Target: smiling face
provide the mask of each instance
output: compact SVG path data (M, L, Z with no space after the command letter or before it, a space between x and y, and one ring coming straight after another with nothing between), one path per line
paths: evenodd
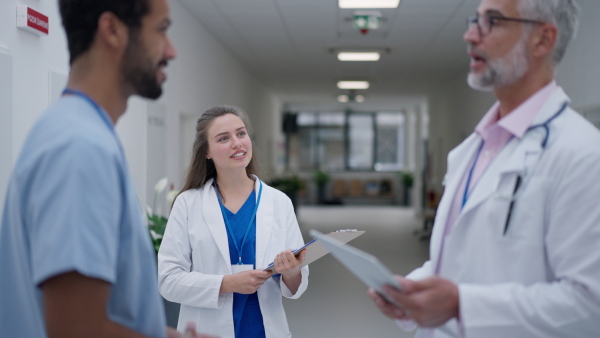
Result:
M130 84L133 88L134 93L146 98L155 99L159 97L162 93L162 84L166 79L166 75L162 69L167 66L168 61L175 57L175 51L171 42L166 34L171 22L169 15L169 9L166 0L150 0L150 12L142 18L142 24L138 32L131 33L129 43L123 57L122 70L126 82Z
M484 90L491 90L501 88L514 83L525 75L528 70L528 34L525 34L523 25L516 22L498 20L494 24L493 29L486 36L481 36L475 24L467 30L463 38L468 44L468 53L471 58L470 71L468 78L469 85L475 89ZM521 18L517 8L518 1L513 0L483 0L478 9L478 16L490 15L502 17Z
M242 119L232 114L226 114L213 120L208 130L208 151L206 155L206 159L212 159L218 174L226 171L245 170L252 158L252 143Z

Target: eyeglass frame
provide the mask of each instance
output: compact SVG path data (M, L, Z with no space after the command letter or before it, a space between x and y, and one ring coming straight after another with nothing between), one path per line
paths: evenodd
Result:
M467 29L471 28L474 23L477 27L479 35L483 37L488 35L492 32L494 25L497 25L496 21L505 21L525 23L532 24L546 24L546 22L541 21L537 20L520 18L508 17L490 14L486 14L482 15L475 14L467 17ZM489 22L489 27L488 31L484 35L482 27L480 23L480 17L486 16Z

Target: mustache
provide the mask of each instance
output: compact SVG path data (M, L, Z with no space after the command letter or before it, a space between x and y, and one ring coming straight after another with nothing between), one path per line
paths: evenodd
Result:
M477 54L477 56L482 58L487 62L489 58L487 54L487 53L484 52L477 49L472 45L467 45L467 53L473 53Z
M158 65L158 66L163 68L168 66L168 61L166 60L161 60Z

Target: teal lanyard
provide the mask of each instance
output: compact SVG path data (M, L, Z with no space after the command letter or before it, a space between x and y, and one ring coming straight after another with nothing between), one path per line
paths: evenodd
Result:
M226 227L230 237L231 237L238 254L239 259L237 264L239 265L243 264L242 257L242 251L248 235L252 227L252 225L256 216L257 210L260 203L262 192L262 182L259 180L260 185L259 192L254 211L251 218L249 222L244 236L240 247L239 248L233 232L232 228L230 224L223 204L216 183L216 178L213 183L216 191L216 193Z

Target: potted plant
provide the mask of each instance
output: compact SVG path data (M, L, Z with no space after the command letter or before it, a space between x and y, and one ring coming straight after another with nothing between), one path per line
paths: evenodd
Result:
M152 207L147 206L147 214L149 234L156 254L158 254L159 249L162 242L168 219L161 212L161 208L156 205L158 196L166 189L168 182L166 177L158 181L154 188L154 197ZM168 325L176 327L179 314L180 305L178 303L170 302L163 298L163 302ZM166 195L166 201L168 206L171 206L174 199L179 192L176 190L170 189Z
M272 180L270 183L271 186L285 193L289 197L292 202L294 209L296 209L297 203L297 195L299 190L303 189L303 183L298 176L294 174L294 175L280 177Z
M414 177L412 173L410 172L400 172L399 175L400 175L400 179L404 187L403 191L404 193L404 205L408 206L409 204L410 206L410 192L412 187L414 183Z
M330 178L330 176L325 172L320 170L316 170L313 174L313 180L317 185L317 200L318 204L325 204L325 189L326 185Z
M157 182L154 188L154 196L152 208L147 207L147 215L149 232L155 252L158 253L166 227L168 219L161 213L160 208L157 208L156 204L159 193L160 195L165 190L168 182L166 177ZM167 205L171 205L173 200L179 191L171 189L166 195Z

